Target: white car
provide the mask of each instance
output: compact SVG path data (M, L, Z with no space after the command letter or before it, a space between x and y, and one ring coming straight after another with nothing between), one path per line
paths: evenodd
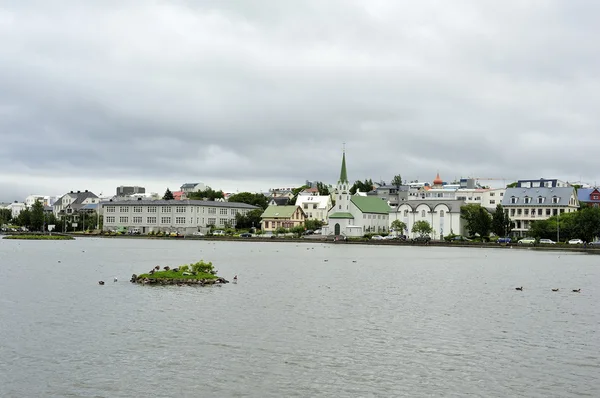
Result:
M539 243L542 244L556 244L556 242L555 242L550 239L540 239Z
M568 244L583 244L584 242L580 239L572 239L568 241Z
M214 231L213 231L212 235L217 236L225 236L225 231L221 230L216 230Z
M195 236L205 236L205 234L199 231L196 231L195 233L194 231L192 235Z
M314 231L313 234L314 235L319 235L323 232L322 231L321 229L318 229Z
M384 240L384 238L380 235L375 235L370 239L375 240Z

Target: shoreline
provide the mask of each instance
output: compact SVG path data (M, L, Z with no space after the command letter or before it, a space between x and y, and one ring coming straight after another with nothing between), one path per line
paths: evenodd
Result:
M428 244L397 241L383 241L361 240L334 241L324 238L260 238L254 237L250 238L228 237L160 237L141 235L105 235L83 234L66 234L72 237L118 239L138 239L161 240L194 241L207 241L240 242L297 243L312 244L359 245L384 246L401 247L405 246L416 247L454 247L479 249L484 248L507 249L533 250L540 251L559 251L578 252L596 254L600 254L600 248L590 247L585 248L578 246L574 247L567 245L527 245L488 243L464 243L432 241Z

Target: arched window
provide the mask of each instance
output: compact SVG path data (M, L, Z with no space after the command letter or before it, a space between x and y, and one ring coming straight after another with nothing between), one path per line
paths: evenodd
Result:
M426 217L426 212L427 211L423 210L421 212L421 217L424 217L422 218Z
M440 218L443 218L444 216L444 210L440 210Z
M407 217L408 217L409 210L408 212L408 210L404 210L404 216Z

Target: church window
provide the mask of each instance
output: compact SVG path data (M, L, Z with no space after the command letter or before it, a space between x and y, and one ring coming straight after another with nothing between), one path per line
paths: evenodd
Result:
M422 210L421 215L421 217L425 217L426 215L426 214L425 210Z
M440 218L443 218L444 216L444 210L440 210Z
M404 210L404 216L407 217L408 217L408 212L409 214L408 210Z
M339 195L339 200L342 200L342 195Z
M342 208L340 204L338 207L339 210L342 210L340 209Z

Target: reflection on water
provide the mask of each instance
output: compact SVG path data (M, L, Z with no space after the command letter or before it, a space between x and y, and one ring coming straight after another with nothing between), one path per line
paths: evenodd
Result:
M518 396L539 397L600 396L600 340L597 333L600 270L593 255L510 250L419 247L388 247L283 243L164 241L116 239L83 239L65 242L0 241L0 397L94 396L98 397L243 396L267 397L348 396ZM213 261L220 274L230 280L237 273L240 282L220 287L148 287L127 283L131 274L145 272L155 265L176 265L201 259ZM572 288L582 288L581 294L571 293ZM513 288L524 285L524 291L518 292Z

